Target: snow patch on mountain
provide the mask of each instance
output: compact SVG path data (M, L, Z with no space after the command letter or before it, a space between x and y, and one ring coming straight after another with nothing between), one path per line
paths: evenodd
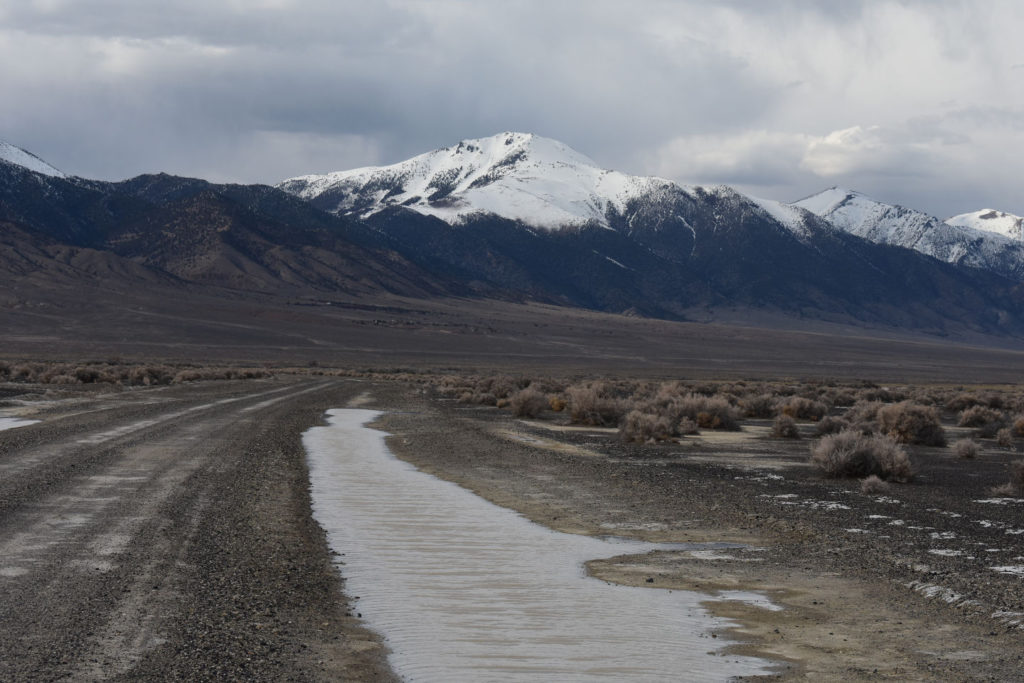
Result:
M0 160L23 167L31 171L48 176L62 178L67 178L66 174L47 163L36 156L22 149L0 140Z
M879 202L861 193L838 187L834 187L794 203L794 206L806 209L828 220L837 227L845 231L878 243L912 247L917 244L939 223L938 219L927 214L895 205L890 205Z
M990 209L981 209L983 210L962 214L949 218L944 221L947 225L970 228L977 230L989 232L1007 237L1016 241L1024 241L1024 220L1021 216Z
M746 198L753 202L777 221L799 237L809 237L811 230L808 224L809 215L814 213L804 208L773 200L765 199L747 195Z
M336 199L335 212L368 216L390 206L403 205L454 224L476 214L491 214L545 228L594 224L609 228L608 212L624 213L628 202L677 185L661 178L633 176L597 167L595 162L560 142L531 134L509 132L486 138L461 141L458 145L423 154L398 164L292 178L277 187L309 200L326 194Z

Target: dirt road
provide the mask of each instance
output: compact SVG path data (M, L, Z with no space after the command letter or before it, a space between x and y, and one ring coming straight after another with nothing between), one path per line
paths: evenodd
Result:
M212 383L100 394L92 397L35 402L38 424L0 432L0 680L338 680L385 680L388 676L380 644L349 611L320 529L311 521L300 433L320 421L325 409L344 405L360 388L354 383L311 379Z

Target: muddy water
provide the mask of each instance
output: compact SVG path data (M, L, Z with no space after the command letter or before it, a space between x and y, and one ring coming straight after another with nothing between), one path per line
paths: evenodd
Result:
M611 585L586 576L581 564L587 560L646 551L654 545L611 541L555 532L484 500L457 485L433 477L394 457L386 448L383 433L363 426L380 414L373 410L329 410L329 426L312 428L303 436L310 463L314 516L327 531L330 544L339 553L348 594L359 597L355 606L367 623L384 635L391 649L390 664L409 681L666 680L716 680L768 672L768 661L723 653L725 638L711 638L711 631L729 626L731 622L710 616L698 603L708 596L685 592Z

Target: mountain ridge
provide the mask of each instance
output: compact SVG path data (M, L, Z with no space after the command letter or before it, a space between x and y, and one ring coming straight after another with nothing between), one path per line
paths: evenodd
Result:
M67 174L54 167L35 155L0 139L0 162L4 162L25 168L33 172L52 177L67 178Z
M266 185L220 185L201 180L154 173L118 182L47 176L7 163L0 165L0 220L20 230L19 244L3 245L14 256L33 235L50 244L35 261L45 267L45 254L87 249L110 262L104 272L134 277L165 277L182 291L214 296L285 297L298 302L325 302L339 297L368 301L387 296L454 297L540 303L677 320L713 320L722 312L746 311L752 317L894 329L929 335L1014 335L1024 332L1024 307L1019 282L992 273L941 262L908 249L875 243L847 232L804 208L752 197L725 186L680 186L661 179L640 179L595 168L589 159L552 140L527 136L491 140L490 146L467 144L420 156L419 173L388 171L391 184L371 181L382 166L332 195L326 190L308 198ZM474 207L468 200L485 191L519 208L531 209L559 188L569 188L557 209L576 220L537 225ZM65 281L77 272L53 264L53 274ZM554 169L558 183L536 175ZM610 187L620 192L607 197L597 191ZM439 194L432 199L421 196L429 187Z
M978 229L972 221L962 220L955 222L945 221L921 211L884 203L859 192L839 187L833 187L792 203L829 221L839 229L877 243L907 248L949 263L987 270L1019 281L1024 279L1024 243L995 231Z

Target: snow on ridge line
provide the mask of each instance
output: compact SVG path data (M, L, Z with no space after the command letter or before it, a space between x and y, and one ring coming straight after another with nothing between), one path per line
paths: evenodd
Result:
M344 212L358 209L362 215L371 215L389 205L403 205L452 223L461 222L476 214L488 213L546 228L593 223L608 227L607 213L610 208L621 212L628 202L657 190L678 186L665 179L629 175L599 168L593 160L558 141L531 134L508 132L486 138L463 140L456 145L425 153L394 165L369 167L318 175L301 176L284 181L278 187L309 200L332 190L344 196L335 210Z
M809 233L805 213L815 213L803 208L774 200L761 198L750 195L744 196L766 212L775 220L787 228L792 232L799 235L805 235Z
M508 132L486 138L470 139L393 164L294 177L279 184L278 188L309 200L325 195L337 202L327 210L369 217L387 207L400 205L455 225L481 215L495 215L547 230L589 224L610 228L609 213L625 213L633 200L658 203L700 191L719 196L732 195L756 203L774 220L802 237L808 230L803 212L768 200L755 200L727 186L685 186L657 176L637 176L598 167L596 162L559 141L532 134Z
M31 171L52 177L67 178L66 174L52 166L33 154L6 142L0 140L0 160L23 167Z

